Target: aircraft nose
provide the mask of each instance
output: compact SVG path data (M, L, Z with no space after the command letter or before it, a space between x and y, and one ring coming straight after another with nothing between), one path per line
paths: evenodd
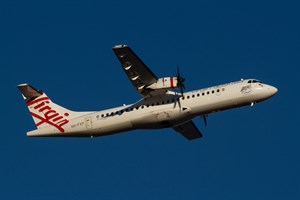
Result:
M277 88L273 86L269 86L268 90L270 94L270 96L271 96L275 95L278 91L278 89Z

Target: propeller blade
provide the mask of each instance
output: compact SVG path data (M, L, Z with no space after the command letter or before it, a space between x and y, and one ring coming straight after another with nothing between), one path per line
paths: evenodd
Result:
M180 90L182 97L185 89L185 85L183 84L186 79L181 76L180 71L178 65L177 66L177 74L176 74L178 86L180 89Z
M206 127L207 125L207 120L206 115L203 115L204 123Z
M174 107L172 108L175 108L177 104L178 101L178 105L181 110L181 106L180 97L179 95L176 95L176 98L174 103Z
M183 87L181 86L180 88L181 96L183 96Z
M182 87L185 91L185 86L186 85L182 84Z

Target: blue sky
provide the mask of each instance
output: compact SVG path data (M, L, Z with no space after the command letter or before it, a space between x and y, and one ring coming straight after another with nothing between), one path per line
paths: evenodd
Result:
M0 46L2 127L0 145L0 199L155 199L275 199L300 199L300 176L299 93L299 55L300 51L299 4L294 1L182 1L113 1L103 3L99 1L19 1L12 0L0 2ZM257 105L210 115L208 119L208 127L204 127L203 122L200 118L194 120L204 134L204 138L190 142L171 129L128 132L107 137L89 138L27 138L26 132L36 128L16 87L20 83L27 82L44 91L57 103L74 110L99 110L134 102L140 98L128 80L111 49L115 44L128 44L159 77L175 75L178 64L186 80L186 88L190 90L247 78L256 78L277 87L279 91L276 96Z

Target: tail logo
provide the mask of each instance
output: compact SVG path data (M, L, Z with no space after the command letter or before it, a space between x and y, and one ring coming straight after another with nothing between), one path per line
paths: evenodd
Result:
M46 123L56 128L61 132L64 132L64 130L63 126L67 124L70 121L64 118L69 116L69 114L67 113L62 114L64 115L59 114L58 112L51 108L49 104L50 104L51 100L47 97L43 97L41 98L40 98L27 102L27 105L28 107L34 104L38 104L31 108L30 111L31 116L32 116L40 120L36 125L37 127L45 123ZM35 111L37 112L32 112L32 110Z

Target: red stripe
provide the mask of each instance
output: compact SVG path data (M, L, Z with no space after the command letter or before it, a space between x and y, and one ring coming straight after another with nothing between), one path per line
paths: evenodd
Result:
M175 87L174 86L173 77L170 77L170 80L171 88Z

